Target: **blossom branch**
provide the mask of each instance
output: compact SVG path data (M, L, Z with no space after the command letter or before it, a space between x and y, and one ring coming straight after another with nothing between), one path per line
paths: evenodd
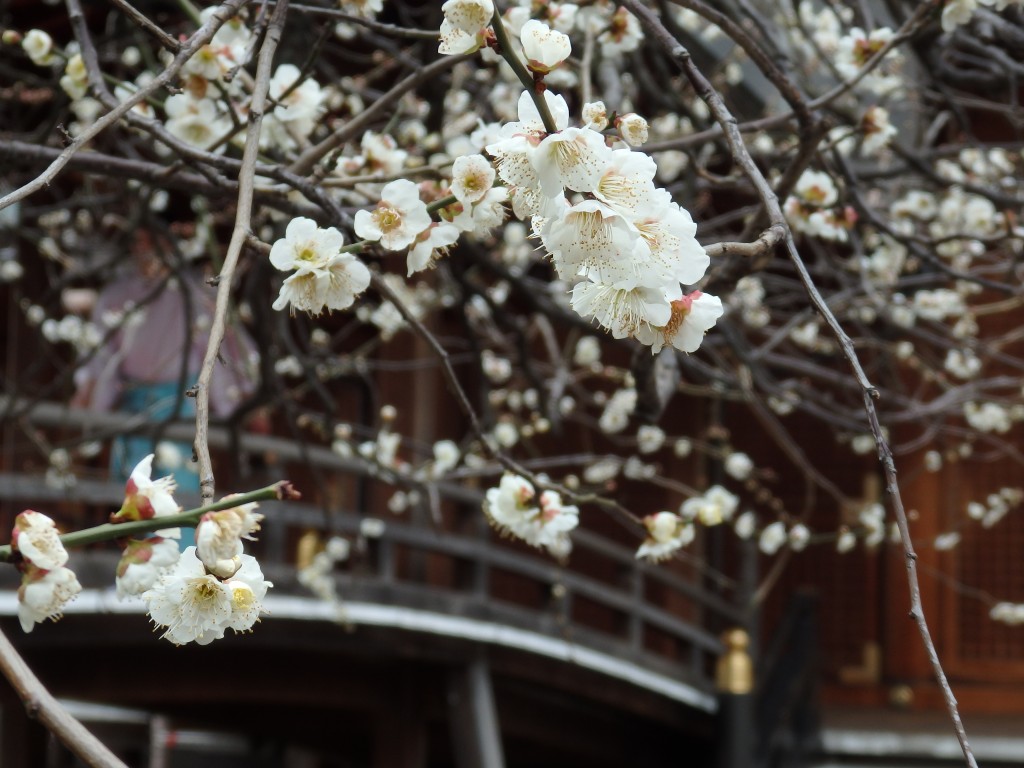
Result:
M205 513L235 508L249 503L270 500L294 500L300 498L299 494L288 481L280 481L261 489L231 496L224 499L173 515L168 515L142 520L119 523L107 523L61 535L60 541L67 547L81 547L90 544L126 538L165 529L185 526L194 527ZM11 545L1 545L0 550L0 562L9 562L15 557Z

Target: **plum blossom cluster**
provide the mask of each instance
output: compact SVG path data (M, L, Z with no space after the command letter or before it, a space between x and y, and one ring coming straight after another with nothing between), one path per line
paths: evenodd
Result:
M545 549L555 557L564 558L570 553L572 545L569 533L579 524L578 507L563 504L559 494L548 489L538 494L532 484L523 477L507 472L502 478L498 487L489 489L486 493L483 508L488 520L501 533L521 539L531 546Z
M251 539L260 526L263 516L255 512L256 504L249 503L205 513L196 527L196 546L186 548L178 557L172 557L164 541L149 545L145 541L133 543L121 561L145 559L132 565L148 567L145 580L145 588L141 594L154 625L163 629L162 637L177 646L193 642L204 645L222 637L228 628L240 633L251 630L264 611L262 603L271 584L265 580L256 558L243 553L242 539ZM118 579L119 593L128 576L127 569L125 576ZM131 594L138 594L143 584L135 583Z
M27 509L16 517L11 539L12 549L20 554L22 558L18 566L22 574L22 580L18 590L18 616L24 632L31 632L35 624L49 619L55 621L61 617L66 604L81 591L81 586L73 571L66 567L69 556L61 540L54 521L44 514Z
M292 311L299 310L315 315L325 310L340 310L349 307L370 284L370 271L354 254L340 252L345 240L343 234L333 227L321 228L311 219L300 217L289 222L284 237L273 244L269 256L271 264L278 270L292 273L283 281L278 298L272 306L277 311L291 305Z
M271 583L265 580L255 557L243 554L236 556L238 565L229 577L221 578L212 573L200 558L195 547L187 547L174 565L164 570L156 584L142 595L154 625L164 630L161 637L178 646L192 642L205 645L223 637L227 629L242 632L250 631L264 611L262 602Z
M242 553L242 539L250 538L259 528L263 516L255 512L255 502L203 514L196 528L197 546L179 552L180 528L164 529L157 536L128 540L116 569L115 583L119 599L142 596L154 624L165 629L162 636L178 646L193 641L203 645L223 636L225 630L248 631L259 618L268 587L256 560ZM14 547L31 566L26 572L22 625L30 631L32 622L59 616L61 606L81 589L73 574L63 566L68 558L51 520L38 513L28 511L19 517L13 540ZM153 457L151 453L134 468L125 488L125 495L121 508L111 516L111 523L121 524L173 516L182 511L172 495L176 487L172 478L151 479Z
M687 211L671 200L671 194L655 185L656 165L652 157L625 147L610 146L599 129L569 126L569 110L564 98L545 89L539 101L525 91L518 101L518 120L502 125L497 139L485 148L495 159L498 175L507 184L516 216L527 218L552 260L558 278L573 285L570 305L578 314L594 320L616 338L633 337L657 353L665 344L690 353L698 348L705 333L723 313L721 300L712 295L684 289L700 281L711 261L695 238L696 227ZM546 126L537 104L543 104L554 125Z

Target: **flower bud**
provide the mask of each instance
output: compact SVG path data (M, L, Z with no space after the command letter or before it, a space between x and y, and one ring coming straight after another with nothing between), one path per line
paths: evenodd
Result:
M617 125L620 135L627 144L634 147L640 146L647 142L648 138L648 124L645 118L635 113L630 113L620 117L617 121Z

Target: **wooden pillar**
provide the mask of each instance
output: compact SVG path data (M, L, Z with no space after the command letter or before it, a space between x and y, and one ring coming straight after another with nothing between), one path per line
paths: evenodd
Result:
M374 767L379 768L427 768L427 732L423 708L420 704L414 681L404 680L378 713L374 725Z
M465 666L451 671L449 678L449 718L457 768L504 768L504 758L499 725L489 667L482 650Z

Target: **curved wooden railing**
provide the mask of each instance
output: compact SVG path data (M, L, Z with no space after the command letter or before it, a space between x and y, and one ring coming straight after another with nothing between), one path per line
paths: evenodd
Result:
M693 687L713 703L712 669L723 645L710 629L743 624L744 616L723 598L670 570L636 561L633 550L586 530L573 531L574 557L586 556L589 573L561 565L526 548L499 540L483 523L471 532L440 529L428 516L389 518L376 526L373 537L364 536L366 516L350 512L332 512L304 503L280 502L266 505L268 515L256 553L277 594L308 595L297 579L295 542L310 531L359 539L365 546L360 556L336 572L337 592L347 601L396 606L503 625L599 652ZM120 504L123 488L119 483L83 479L70 489L51 488L35 475L0 473L0 499L47 503L70 502L114 508ZM246 451L273 451L280 459L313 462L326 469L345 470L349 461L323 448L265 436L245 436ZM26 415L36 423L68 426L68 411L58 406L36 407ZM510 599L508 591L494 589L503 578L529 584L533 600ZM447 497L478 505L480 492L454 485ZM86 558L111 560L111 553L83 553ZM227 438L215 430L210 439L215 446ZM429 560L443 568L415 567ZM604 617L600 622L587 617L596 611ZM589 603L589 611L579 611L577 603Z

